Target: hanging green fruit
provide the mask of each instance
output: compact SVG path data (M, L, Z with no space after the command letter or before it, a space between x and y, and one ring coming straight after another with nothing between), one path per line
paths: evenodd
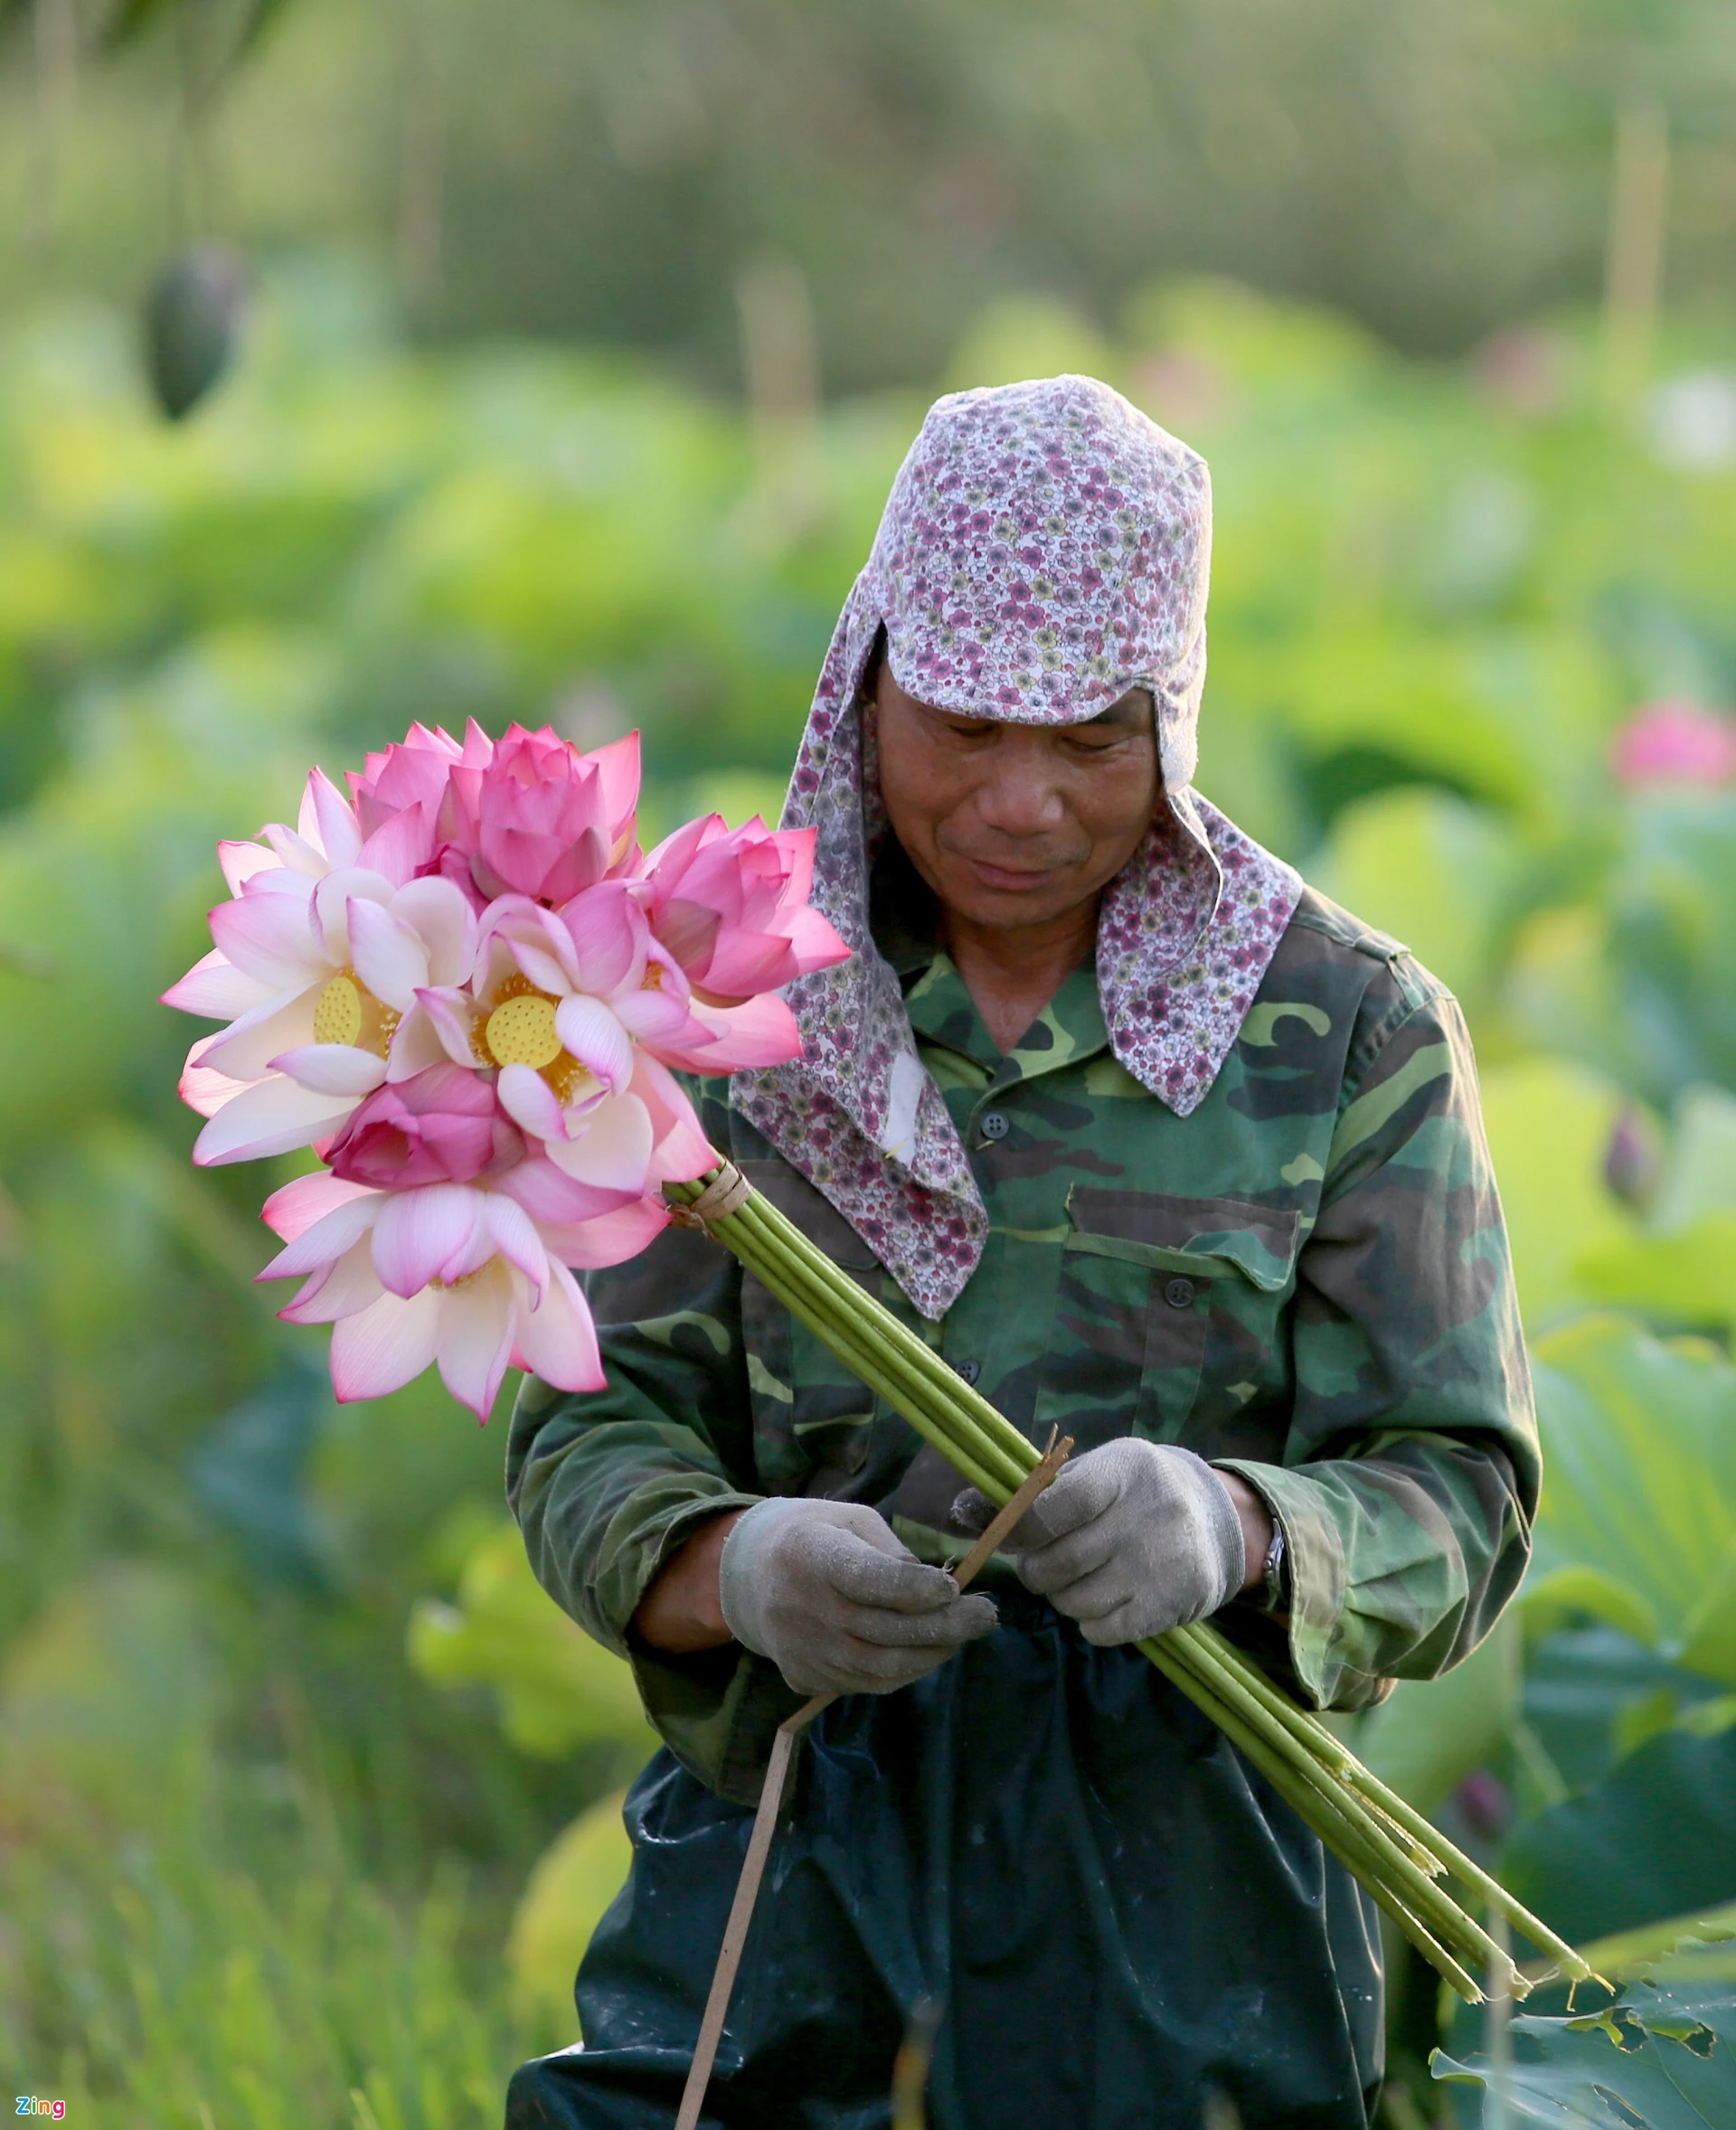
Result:
M153 280L145 305L145 349L149 380L159 408L170 420L180 420L189 414L230 367L239 348L248 308L249 279L244 261L228 247L208 242L187 247L170 256Z

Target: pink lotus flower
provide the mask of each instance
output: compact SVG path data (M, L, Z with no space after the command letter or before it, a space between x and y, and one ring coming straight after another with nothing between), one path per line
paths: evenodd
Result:
M416 1008L419 991L458 978L473 959L476 928L471 909L456 886L437 877L413 880L396 889L386 877L355 866L314 877L278 865L247 873L234 900L210 912L216 948L164 995L164 1003L210 1018L234 1015L230 1028L193 1046L180 1089L184 1100L210 1120L195 1145L193 1160L203 1166L255 1158L311 1145L339 1130L359 1101L391 1078L407 1078L443 1057L437 1037Z
M472 719L461 744L442 729L413 724L404 740L367 757L363 772L347 774L356 816L365 833L372 833L406 809L421 809L431 827L438 821L447 798L449 771L456 765L485 769L494 756L494 743Z
M495 746L486 767L457 764L448 770L448 798L442 831L455 848L469 857L476 885L489 897L514 891L546 902L561 902L593 885L635 854L633 834L640 778L638 738L637 732L586 755L546 728L533 734L515 724Z
M300 1178L268 1201L264 1216L288 1246L259 1274L260 1280L300 1276L303 1286L279 1315L288 1322L333 1324L331 1362L335 1394L344 1401L389 1395L435 1362L451 1393L486 1420L508 1364L532 1369L563 1390L592 1390L604 1385L590 1311L570 1269L550 1253L533 1219L508 1191L449 1183L381 1192L327 1173ZM609 1262L640 1249L666 1217L661 1207L644 1207L637 1221L613 1222L599 1239ZM568 1205L593 1204L596 1196L567 1184ZM631 1201L610 1211L637 1211Z
M766 1002L783 1020L769 1026L749 1007L732 1016L695 1005L683 973L652 935L633 885L608 881L582 892L555 913L516 895L497 900L484 920L469 984L425 992L418 1001L454 1061L480 1059L498 1068L500 1104L526 1135L542 1141L557 1165L567 1161L566 1146L590 1129L590 1114L599 1105L619 1101L645 1113L653 1179L661 1182L701 1173L713 1158L688 1101L662 1060L720 1071L797 1054L792 1020L779 1001Z
M816 830L769 832L758 817L732 831L714 814L682 828L652 853L643 867L652 927L703 998L717 1004L734 1004L781 988L797 976L844 960L850 952L824 915L809 906Z
M495 1089L476 1072L444 1060L399 1083L381 1086L365 1098L326 1151L325 1159L334 1175L382 1191L410 1189L434 1183L467 1183L490 1167L508 1168L524 1157L522 1136L498 1113Z
M296 830L272 822L259 831L260 840L221 843L218 853L231 893L239 895L246 880L277 866L319 880L336 869L357 868L385 878L394 888L405 884L430 863L436 810L409 803L374 806L364 822L323 771L316 767L307 780Z
M1643 708L1618 731L1611 756L1617 778L1630 788L1661 781L1718 787L1736 780L1736 718L1718 713L1690 699L1666 699Z

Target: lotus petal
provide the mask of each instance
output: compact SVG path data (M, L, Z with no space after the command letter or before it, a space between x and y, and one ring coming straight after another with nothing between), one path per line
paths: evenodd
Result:
M458 1062L469 1070L477 1070L477 1060L470 1053L454 1060L444 1031L422 1004L431 994L423 990L417 994L417 1005L403 1017L389 1045L386 1075L388 1081L401 1082L439 1063Z
M219 863L232 896L239 896L245 882L255 874L282 863L278 854L269 846L255 841L221 840L216 847Z
M407 1298L388 1293L361 1313L344 1318L335 1325L331 1345L331 1371L335 1393L340 1403L388 1395L422 1372L437 1356L441 1297L430 1288Z
M613 1093L619 1093L630 1081L633 1067L633 1043L618 1016L599 1000L575 994L561 1000L555 1011L555 1028L565 1049Z
M384 1285L395 1295L409 1296L438 1278L458 1275L481 1229L482 1193L467 1184L431 1184L388 1193L373 1227L373 1263Z
M716 1042L719 1032L696 1019L681 994L660 989L624 993L610 1000L611 1008L636 1041L658 1053L668 1051L685 1055L701 1055Z
M417 991L429 987L429 957L423 944L410 927L373 900L354 899L348 905L349 957L359 978L376 997L400 1013L409 1011L415 1004Z
M334 968L342 967L352 961L349 928L349 906L352 901L365 901L385 907L397 892L393 883L375 871L358 866L335 871L317 882L315 889L315 907L326 948L326 958Z
M505 1266L497 1259L441 1296L437 1355L440 1375L448 1391L486 1422L514 1348L516 1309L513 1280Z
M343 1125L354 1104L305 1089L287 1078L275 1075L245 1087L210 1118L195 1143L192 1159L200 1166L219 1165L293 1151L331 1135Z
M361 833L353 806L321 768L314 768L306 784L297 826L302 839L322 850L330 870L354 865L361 844Z
M546 912L537 909L533 912L532 921L515 920L501 925L498 933L518 971L536 987L557 997L573 989L576 982L576 967L570 940Z
M256 1275L257 1282L306 1276L337 1260L371 1232L385 1203L384 1194L362 1191L346 1199L329 1204Z
M693 1179L717 1164L720 1157L708 1142L688 1097L666 1068L642 1050L638 1054L632 1092L647 1106L655 1136L655 1149L646 1181L656 1183Z
M386 1079L386 1062L373 1052L353 1046L332 1043L310 1043L285 1051L270 1060L271 1069L286 1073L305 1088L336 1096L347 1096L358 1100Z
M599 1216L611 1213L631 1201L628 1193L571 1178L546 1158L546 1148L506 1172L494 1183L493 1189L522 1204L547 1241L554 1231L565 1232Z
M269 1195L261 1211L261 1220L285 1242L293 1242L329 1211L356 1198L378 1198L367 1186L333 1176L328 1171L317 1170L292 1181Z
M762 1068L802 1056L802 1039L792 1011L781 998L767 993L725 1011L696 1004L694 1015L717 1034L714 1043L688 1053L666 1052L668 1063L706 1074Z
M243 1083L254 1082L270 1070L274 1055L312 1040L317 986L308 986L288 994L278 993L236 1019L228 1029L211 1037L200 1060L203 1065L222 1071Z
M584 1221L564 1225L543 1225L539 1229L552 1261L584 1270L622 1263L642 1253L669 1222L669 1209L660 1196L647 1195Z
M598 774L604 818L609 834L618 843L631 831L640 790L642 774L640 735L637 730L592 750L587 758Z
M502 1108L529 1137L547 1141L565 1141L569 1135L566 1117L557 1098L539 1072L524 1064L513 1064L501 1068L495 1091Z
M204 1055L217 1037L207 1036L192 1045L176 1089L181 1099L198 1114L209 1119L252 1083L233 1078L203 1063Z
M257 880L241 898L217 906L209 915L214 945L231 962L274 993L300 990L323 972L329 974L329 965L315 919L313 883L302 882L303 892L257 891Z
M573 989L609 998L624 988L637 989L642 979L650 938L648 927L633 889L624 881L608 881L583 891L565 905L559 915L571 940L574 968Z
M531 1217L516 1201L498 1192L484 1192L484 1224L493 1247L530 1281L540 1301L549 1279L549 1256Z
M390 906L392 915L410 926L420 938L428 957L430 985L435 988L460 985L468 973L475 956L477 926L475 913L462 892L450 880L433 876L410 881L395 894Z
M427 989L417 992L417 1002L434 1024L448 1059L473 1070L478 1068L478 1057L473 1038L475 1008L469 994L453 986L441 989Z
M202 1017L228 1022L243 1015L278 994L231 963L214 947L160 997L163 1004Z
M426 801L406 806L375 827L361 846L357 862L400 886L409 882L431 855L434 844L435 807Z
M274 856L276 864L282 870L316 881L325 876L330 869L324 853L297 833L279 823L269 823L261 832Z
M659 875L671 879L680 879L696 853L707 843L728 832L722 816L715 813L685 823L657 844L646 856L640 869L640 877L656 884Z
M522 1307L517 1311L516 1341L524 1361L541 1379L567 1392L604 1389L607 1379L600 1362L593 1321L580 1288L563 1265L552 1265L548 1290L536 1310Z
M643 1192L655 1142L651 1116L644 1102L631 1093L608 1098L591 1109L576 1136L547 1145L548 1158L565 1174L579 1182L625 1193Z
M282 1321L303 1324L337 1322L372 1305L385 1291L373 1268L366 1239L354 1245L343 1257L312 1273L289 1303L277 1313Z
M704 980L708 992L735 1000L745 1000L764 992L778 989L803 972L791 942L779 935L726 927L720 931L712 951Z

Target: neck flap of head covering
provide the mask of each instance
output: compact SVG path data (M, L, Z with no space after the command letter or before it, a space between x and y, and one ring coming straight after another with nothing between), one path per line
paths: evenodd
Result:
M793 776L782 825L817 827L814 899L854 952L848 963L797 979L786 992L806 1041L802 1060L735 1076L732 1102L858 1230L925 1317L942 1317L976 1268L988 1232L983 1201L941 1094L919 1059L898 976L877 949L869 924L870 872L887 834L872 733L860 718L861 684L881 628L898 684L930 706L1004 721L1065 725L1095 717L1137 686L1150 690L1156 706L1165 806L1102 900L1096 947L1099 993L1115 1058L1156 1098L1184 1117L1205 1098L1229 1052L1302 890L1298 877L1193 792L1212 528L1206 464L1101 382L1067 376L947 396L932 408L896 479L868 562L847 599L822 671Z

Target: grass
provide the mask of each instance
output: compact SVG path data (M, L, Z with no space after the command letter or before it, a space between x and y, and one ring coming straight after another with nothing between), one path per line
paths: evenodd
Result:
M522 2050L507 2014L498 1965L476 1942L482 1917L456 1869L438 1867L418 1899L396 1902L342 1859L314 1854L271 1875L211 1866L192 1844L131 1838L111 1847L93 1843L48 1854L14 1849L0 1861L0 1907L9 1920L0 1960L0 2053L21 2090L67 2101L69 2116L129 2130L309 2130L340 2124L359 2130L465 2130L499 2124L505 2080Z

